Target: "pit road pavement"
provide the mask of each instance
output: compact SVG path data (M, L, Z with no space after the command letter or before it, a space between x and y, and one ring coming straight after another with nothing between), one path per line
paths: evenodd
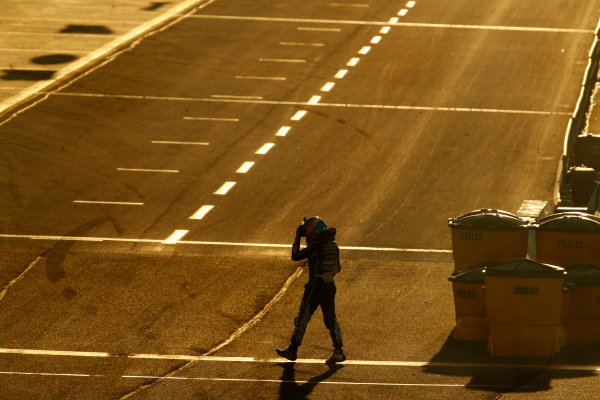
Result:
M51 84L1 119L0 270L0 398L135 398L524 398L592 397L597 391L598 348L570 346L551 360L509 360L489 357L483 343L463 343L450 340L454 319L451 286L446 280L452 268L447 218L482 207L515 211L524 199L551 200L564 130L575 103L600 11L600 2L518 1L485 2L421 0L406 2L199 1L191 13L174 16L132 43L116 46L108 58L101 58ZM275 358L274 348L287 346L306 276L306 266L289 261L291 239L302 216L319 215L336 227L344 265L338 278L337 310L349 361L332 370L323 364L332 347L318 311L312 319L296 364ZM115 33L118 18L105 26ZM13 80L25 89L32 81ZM49 21L42 16L29 27Z

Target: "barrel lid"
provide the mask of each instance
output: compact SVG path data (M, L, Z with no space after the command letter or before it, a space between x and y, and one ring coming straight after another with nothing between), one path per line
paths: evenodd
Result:
M537 225L537 229L544 230L575 232L600 232L600 218L593 216L593 215L581 212L566 212L562 213L554 214L539 220Z
M578 266L574 266L569 268L566 275L565 280L568 285L581 286L600 286L600 265L580 265Z
M545 277L563 277L565 273L565 269L557 266L543 263L527 259L520 259L486 267L484 274L488 276L509 277L532 277L536 278Z
M480 209L462 215L456 218L449 219L449 226L453 228L472 228L479 229L502 230L509 230L522 228L526 226L526 222L512 213L506 211L490 209Z
M483 270L490 264L478 264L458 271L454 271L448 278L450 282L473 283L484 283L484 277Z

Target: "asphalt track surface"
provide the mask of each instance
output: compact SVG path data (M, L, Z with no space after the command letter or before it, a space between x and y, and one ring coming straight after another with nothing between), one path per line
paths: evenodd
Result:
M600 11L600 2L530 1L352 1L200 1L196 9L41 93L1 120L0 253L0 399L395 398L560 399L597 397L598 346L569 346L551 360L491 358L482 344L451 340L454 318L451 287L446 279L453 268L447 219L481 207L515 211L525 199L551 200L565 127L574 106ZM296 364L277 358L274 349L288 344L306 276L305 264L289 261L291 239L302 216L318 215L338 228L338 242L342 246L343 272L337 277L337 310L349 361L333 369L323 364L332 347L318 311L312 319Z

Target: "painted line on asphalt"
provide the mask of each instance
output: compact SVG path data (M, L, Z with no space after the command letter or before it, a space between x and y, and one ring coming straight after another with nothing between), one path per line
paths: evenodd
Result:
M315 27L297 27L297 30L302 31L306 31L325 32L341 32L341 28L333 28Z
M208 212L210 212L214 207L214 205L204 205L198 209L193 215L189 217L189 219L198 220L200 220L204 218Z
M184 120L199 121L206 121L225 122L239 122L239 118L226 118L206 117L192 117L186 116L188 117L183 117Z
M289 63L306 63L306 60L302 59L293 59L273 58L259 58L260 63L261 62L270 62Z
M358 57L353 57L345 64L348 66L353 67L357 65L360 60Z
M235 79L255 80L262 80L281 81L285 81L286 79L285 77L281 77L261 76L243 76L239 75L234 77L236 78Z
M307 111L303 110L298 110L290 119L290 120L297 121L301 120L307 113Z
M335 83L333 82L328 82L322 86L320 90L320 91L327 92L331 91L335 85Z
M213 193L216 195L221 195L223 196L227 194L236 184L236 182L232 181L227 181L216 191Z
M146 172L167 173L178 173L181 171L177 170L159 169L149 169L129 168L116 168L117 171L134 172Z
M130 375L87 374L71 373L36 372L16 371L0 371L0 375L27 376L52 377L75 378L119 378L119 379L159 380L184 382L195 381L230 382L249 383L264 383L301 385L314 383L314 381L294 380L268 379L242 378L202 377L178 376ZM361 386L405 387L456 388L479 388L514 389L515 385L481 384L460 384L442 383L438 384L432 383L408 383L386 382L362 382L340 381L329 381L325 380L319 382L319 385ZM519 386L520 389L532 388L528 386Z
M473 108L465 107L445 107L423 106L395 105L371 104L341 103L326 103L320 102L313 106L344 108L392 110L421 111L460 112L479 113L521 114L526 115L553 116L571 116L572 113L563 111L525 110L513 109ZM172 101L193 102L225 102L251 104L284 105L291 105L302 106L311 105L306 102L288 101L266 100L245 97L243 98L239 97L201 98L154 96L107 94L87 93L46 93L51 95L60 96L102 98L119 99L142 100ZM356 64L359 59L357 58L350 61L356 60ZM299 116L300 111L295 114Z
M27 239L31 240L68 241L103 242L122 242L145 243L161 243L165 240L157 239L124 238L67 236L49 235L8 234L0 234L0 238L11 239ZM430 249L408 248L380 247L358 246L339 246L341 250L358 251L383 252L410 253L451 254L453 250L445 249ZM256 243L230 242L204 241L179 241L180 244L197 245L220 246L272 248L281 248L290 249L292 246L288 244Z
M142 202L129 202L111 201L107 201L87 200L74 200L73 203L80 204L91 204L112 205L116 205L137 206L141 206L145 204Z
M181 229L179 230L175 230L169 237L162 241L163 244L175 244L179 242L181 238L182 238L190 231Z
M157 144L164 144L185 145L196 145L207 146L211 144L207 142L198 142L178 141L170 141L158 140L154 140L150 143Z
M504 31L530 32L549 33L575 33L579 34L583 33L587 34L594 33L594 29L562 28L540 27L512 26L490 25L445 24L408 22L399 22L398 18L394 17L387 21L336 20L320 19L295 18L275 17L241 16L225 15L194 14L188 18L213 19L254 21L261 22L290 22L297 23L354 25L379 26L389 25L388 24L405 27L439 28L440 29L466 29L481 30Z
M268 153L275 145L275 143L266 143L256 151L255 154L264 155Z
M371 50L371 46L363 46L359 51L358 53L362 55L366 55Z
M303 46L318 47L322 47L326 45L323 43L316 42L312 43L300 42L293 42L281 41L280 40L279 45L286 46Z
M322 97L318 95L314 95L309 99L308 104L313 105L314 105L320 102L321 98Z
M38 256L33 262L29 264L27 268L26 268L15 278L8 283L3 289L0 293L0 300L2 300L6 294L9 289L17 282L24 277L26 273L34 267L42 258L41 256Z
M343 79L346 75L348 72L348 70L346 69L341 69L336 73L335 78L338 79Z
M107 352L87 351L73 351L38 349L4 348L0 348L0 354L5 354L29 356L60 357L105 358L175 361L217 362L226 363L257 363L270 364L283 362L301 364L324 364L326 359L298 359L293 362L283 358L275 357L229 356L171 354L138 353L128 354L115 354ZM512 368L576 371L600 371L600 365L552 364L513 363L480 363L458 362L414 361L390 360L358 360L348 359L339 365L366 366L402 367L414 368L429 367L464 368ZM287 281L293 281L302 272L300 267ZM270 302L275 303L279 297L275 296ZM282 295L285 287L280 290Z
M334 7L346 7L363 8L367 8L371 5L363 3L362 3L329 3L329 6Z
M236 173L240 173L244 174L248 172L255 164L255 162L251 161L245 161L236 171Z
M283 137L284 137L288 134L291 129L291 127L289 126L283 126L277 131L276 136Z
M216 99L228 99L249 100L260 100L264 98L261 96L253 96L233 95L211 95L211 98Z

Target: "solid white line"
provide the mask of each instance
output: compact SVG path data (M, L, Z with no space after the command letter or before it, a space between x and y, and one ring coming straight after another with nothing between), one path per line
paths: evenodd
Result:
M87 67L94 62L103 58L114 51L137 38L142 37L172 19L186 12L194 7L205 7L216 0L184 0L180 3L175 5L151 20L141 24L125 34L119 36L115 39L75 61L65 66L55 73L52 79L41 81L28 87L16 95L0 102L0 114L12 107L24 102L55 84L65 79L76 72L81 70Z
M94 237L60 236L48 235L3 234L0 234L0 238L15 239L45 240L56 241L60 240L69 241L104 242L105 241L143 243L160 243L164 240L152 239L126 238ZM352 246L339 246L341 250L358 251L389 252L408 253L443 253L450 254L453 250L439 249L426 249L404 248L378 247ZM252 243L230 242L200 241L180 241L183 243L193 245L231 246L240 247L280 248L290 249L293 246L286 244Z
M314 95L309 99L308 104L309 104L313 105L319 103L320 99L321 101L321 96L315 95Z
M225 118L205 117L183 117L184 120L203 121L207 121L226 122L239 122L239 118Z
M350 108L378 109L397 110L432 111L457 112L492 113L550 116L556 115L563 116L570 116L572 113L560 111L522 110L512 109L493 109L483 108L449 107L416 106L394 105L362 104L346 103L319 103L315 106ZM304 102L266 100L247 98L223 98L219 99L170 97L154 96L130 95L111 95L101 94L57 92L51 94L57 96L81 97L100 98L131 99L138 100L138 99L166 101L209 102L223 102L284 105L294 105L299 106L308 105ZM351 59L351 63L357 63L359 58Z
M116 205L130 205L141 206L145 203L141 202L128 202L108 201L100 201L80 200L74 200L73 203L82 204L95 204Z
M395 16L386 22L374 21L340 20L312 19L272 17L235 16L194 14L188 17L189 18L217 19L234 20L262 21L277 22L312 23L358 25L370 25L381 26L390 24L399 26L450 29L470 29L483 30L537 32L554 33L594 33L594 29L553 28L543 27L502 26L486 25L476 25L446 24L426 23L406 22L398 23L399 19Z
M281 41L283 42L279 42L279 45L288 46L306 46L317 47L321 47L325 46L325 44L316 42L316 43L295 42L287 42Z
M297 27L297 30L302 31L308 31L327 32L340 32L341 30L341 28L331 28L311 27Z
M259 76L235 76L236 79L256 80L267 80L280 81L284 81L287 79L284 77L279 77Z
M236 184L236 182L231 181L227 181L216 191L213 193L216 195L226 195Z
M347 69L341 69L336 73L335 77L336 79L340 79L344 78L348 71Z
M371 49L371 46L363 46L359 52L359 54L364 55L368 53Z
M307 111L303 110L299 110L290 118L291 120L298 121L302 119L307 113Z
M245 161L236 171L236 173L246 173L254 166L255 162L249 161Z
M212 205L204 205L198 209L189 219L198 220L200 220L204 218L208 212L209 212L215 207Z
M335 83L333 82L328 82L322 87L321 87L320 91L327 92L329 92L335 85Z
M291 127L289 126L283 126L277 131L276 136L283 137L284 137L288 134L291 129Z
M263 155L268 153L275 145L274 143L265 143L262 147L255 152L255 154L258 154Z
M162 360L199 361L229 363L257 363L270 364L290 361L277 357L225 356L214 356L209 354L201 355L165 354L147 354L143 353L123 354L115 354L104 352L74 351L36 349L0 348L0 354L10 354L30 356L99 358L117 358L147 360ZM430 366L435 367L464 368L518 368L575 371L600 371L600 365L546 364L514 363L480 363L458 362L412 361L390 360L357 360L349 359L340 365L397 367L418 368ZM250 321L245 325L239 328L237 332L242 332L243 327L245 331L252 326L251 321L255 323L268 312L269 308L288 290L293 281L301 275L303 269L299 267L267 305ZM325 359L296 359L295 364L323 364ZM216 348L210 350L214 353L230 342L224 342ZM235 336L234 332L230 338Z
M352 67L356 66L360 60L358 57L353 57L348 61L346 65Z
M391 29L390 26L385 26L381 28L379 32L381 34L385 34L389 33L390 29Z
M23 52L40 53L41 50L47 53L52 53L73 54L87 54L90 50L67 50L49 49L45 49L33 48L29 49L21 48L0 48L0 51L5 52Z
M179 173L179 170L172 170L152 169L146 169L126 168L116 168L117 171L138 172L148 172L169 173Z
M329 6L336 7L349 7L364 8L368 8L369 6L369 4L361 4L353 3L355 4L343 3L329 3Z
M182 237L186 235L189 231L187 230L175 230L169 237L162 241L163 244L175 244L179 242Z
M377 44L381 41L382 37L380 36L375 36L371 39L370 43L373 44Z
M207 142L195 142L175 141L166 141L154 140L150 143L157 144L166 144L185 145L198 145L207 146L210 144Z
M271 62L290 63L306 63L306 60L302 59L291 59L271 58L259 58L259 61L264 62Z
M220 99L233 99L252 100L260 100L264 98L261 96L250 96L230 95L211 95L211 98Z

